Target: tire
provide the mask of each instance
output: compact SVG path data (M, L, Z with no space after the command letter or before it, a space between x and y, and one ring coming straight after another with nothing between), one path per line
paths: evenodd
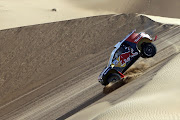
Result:
M113 73L108 77L107 82L108 85L110 82L118 82L116 81L121 82L122 82L123 85L123 80L122 80L120 75L116 73Z
M154 44L150 43L145 43L142 45L141 56L141 57L145 58L149 58L154 56L156 53L156 48Z

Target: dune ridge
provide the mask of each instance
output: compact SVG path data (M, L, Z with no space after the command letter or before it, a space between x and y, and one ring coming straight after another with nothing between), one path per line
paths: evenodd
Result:
M128 0L112 0L114 1L108 0L72 0L68 0L68 1L81 8L97 11L109 11L117 13L141 13L153 15L158 16L169 17L178 18L180 17L177 13L177 12L179 9L180 5L178 3L180 2L177 0L168 1L160 0L136 0L132 1Z

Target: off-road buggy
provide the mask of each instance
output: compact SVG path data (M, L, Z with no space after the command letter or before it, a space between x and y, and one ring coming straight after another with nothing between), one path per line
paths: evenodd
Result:
M111 54L110 57L108 64L100 74L98 78L99 82L103 85L107 86L110 82L117 81L123 82L124 75L123 74L139 57L148 58L153 57L156 53L156 49L155 45L151 43L151 42L156 40L157 36L156 36L154 40L147 34L143 32L137 33L135 33L136 29L129 34L121 41L117 43L114 47L114 49Z

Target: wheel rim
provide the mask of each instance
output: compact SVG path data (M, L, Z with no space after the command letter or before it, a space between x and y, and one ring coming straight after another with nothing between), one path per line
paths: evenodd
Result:
M115 78L111 79L113 80L108 81L110 84L110 82L114 82L118 80Z
M118 81L118 77L116 77L112 78L112 79L108 81L108 83L113 82L117 82Z
M113 78L111 82L114 82L118 80L114 78L114 80Z
M145 48L145 53L147 56L151 56L153 51L153 48L150 46L149 46Z

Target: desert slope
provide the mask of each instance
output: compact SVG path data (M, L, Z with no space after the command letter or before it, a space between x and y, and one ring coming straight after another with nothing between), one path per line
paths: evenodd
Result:
M65 71L69 71L75 67L79 64L86 64L86 63L91 55L96 54L114 45L118 41L122 39L127 33L135 28L140 31L146 28L156 26L162 25L153 21L146 17L133 14L128 15L124 14L122 15L107 15L103 16L80 19L68 21L45 24L25 27L6 30L0 31L1 49L1 54L0 52L1 59L0 64L1 80L0 96L1 94L0 106L33 89L34 89L43 84L45 84L60 75L64 75ZM146 30L151 34L153 33L153 29ZM162 27L161 30L167 30L170 28ZM58 84L62 81L67 81L63 78Z
M180 41L178 37L180 34L179 27L173 28L168 31L163 33L159 35L159 39L155 43L157 47L158 51L157 55L151 59L144 59L140 60L133 66L128 70L128 76L134 77L139 74L141 76L136 79L134 78L134 80L122 87L110 94L106 96L99 100L89 107L75 114L68 118L68 120L82 120L80 119L86 116L89 120L94 118L97 119L135 119L133 118L142 119L179 119L179 97L177 96L179 92L179 66L180 64L179 59L180 55L178 54L180 51ZM97 118L95 113L94 116L88 116L93 112L100 113L103 111L96 111L95 106L102 102L103 103L104 101L109 102L114 105L114 106L102 114L100 114ZM166 23L169 18L164 18L157 20ZM144 60L145 64L148 67L140 66ZM147 72L142 72L145 68ZM174 24L179 24L178 22L174 22ZM130 93L132 96L128 97ZM135 94L131 94L135 92ZM89 111L88 113L85 111ZM175 59L174 55L176 56ZM174 58L173 60L170 59ZM145 86L142 88L140 87ZM139 90L136 92L134 91ZM129 98L126 100L124 99ZM106 109L104 105L105 110ZM153 28L156 29L158 28Z
M122 120L126 119L131 120L135 118L138 120L150 120L154 119L159 120L166 120L164 119L173 120L179 120L180 118L180 96L179 98L180 88L179 89L180 81L179 82L180 75L180 54L178 54L174 59L169 62L160 70L157 73L149 83L147 84L133 95L126 100L122 102L119 103L113 107L97 117L93 120L116 120L114 119Z
M152 79L159 69L176 55L179 51L180 41L180 26L174 25L174 19L159 18L152 16L145 16L141 14L145 14L179 18L179 12L180 8L179 0L163 1L165 0L134 0L130 2L129 0L65 0L33 0L29 1L21 0L0 0L0 7L0 58L0 119L5 120L10 120L14 119L21 120L34 119L32 120L41 119L45 120L54 119L65 119L85 108L95 104L102 105L106 110L107 108L100 102L114 105L126 99ZM97 81L98 75L107 63L109 56L114 44L121 40L130 32L135 29L139 32L143 30L153 37L158 34L158 40L154 43L157 45L158 53L154 58L147 60L141 58L138 62L127 74L130 79L126 85L110 94L106 95L102 93L103 87ZM140 14L120 14L118 13L142 13ZM161 19L164 19L163 24ZM149 67L143 67L147 65Z
M103 102L108 100L108 102L116 101L119 98L124 99L129 96L141 86L151 79L144 79L137 81L131 82L124 87L120 88L121 94L117 95L111 94L106 96L102 93L103 87L97 81L98 74L103 69L106 64L110 53L113 48L112 46L127 35L127 33L136 28L137 32L144 31L153 36L158 34L159 38L156 44L159 52L155 58L146 61L151 68L162 63L163 63L177 53L177 46L179 46L179 26L173 25L169 25L158 23L144 16L136 14L124 14L120 15L106 15L79 19L53 23L38 25L24 27L5 30L0 31L1 49L1 67L0 72L1 70L1 87L0 92L1 92L0 111L0 115L2 119L57 119L55 118L64 119L74 114L84 108L94 103L99 100ZM133 90L129 92L129 86Z

